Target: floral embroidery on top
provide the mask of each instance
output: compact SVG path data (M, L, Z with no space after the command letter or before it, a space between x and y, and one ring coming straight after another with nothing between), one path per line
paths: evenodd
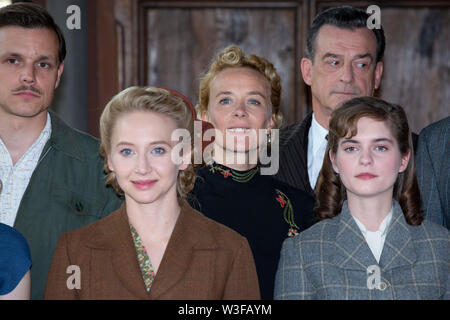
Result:
M155 277L155 273L151 264L150 259L148 255L144 245L139 235L133 226L130 223L130 228L136 250L138 260L142 275L147 292L149 292Z
M227 178L231 176L231 177L234 181L244 183L250 181L255 175L259 170L259 168L257 167L243 173L240 172L232 169L225 169L221 167L214 164L210 164L212 165L209 165L210 169L210 172L215 173L216 171L223 175L224 178Z
M283 216L284 220L288 223L290 227L288 231L288 235L289 237L293 237L298 234L298 231L299 227L295 224L294 215L294 211L291 203L289 199L284 193L277 189L275 189L277 195L276 199L279 203L282 209L283 208L284 208L283 212Z

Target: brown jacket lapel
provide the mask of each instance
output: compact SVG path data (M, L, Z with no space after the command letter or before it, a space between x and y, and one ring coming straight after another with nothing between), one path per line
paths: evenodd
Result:
M142 299L154 299L163 298L168 291L181 280L189 266L195 250L212 249L218 248L210 234L202 229L203 222L198 218L198 214L186 203L184 203L176 223L151 289L148 294L145 288L137 258L135 247L132 239L125 207L125 204L101 226L100 232L87 245L92 249L96 249L111 250L112 261L113 267L122 284L135 296Z
M260 295L256 270L250 248L246 239L230 229L211 220L194 210L185 202L182 207L156 276L149 293L147 293L138 263L136 251L129 226L125 205L105 218L85 227L63 235L58 243L47 283L46 298L51 299L219 299L258 299ZM79 265L81 272L81 288L77 290L68 290L66 283L68 276L65 270L71 264Z
M153 299L157 299L162 297L166 293L176 284L177 284L184 275L194 255L194 250L213 249L217 249L218 247L214 240L211 238L209 233L202 229L203 222L198 218L199 213L195 212L185 201L173 231L162 260L151 290L149 295Z
M136 251L132 238L124 202L119 210L113 213L106 219L104 219L104 224L100 225L98 234L86 245L90 248L94 249L111 250L111 262L115 271L123 286L127 288L133 295L141 299L146 299L147 295L137 258Z

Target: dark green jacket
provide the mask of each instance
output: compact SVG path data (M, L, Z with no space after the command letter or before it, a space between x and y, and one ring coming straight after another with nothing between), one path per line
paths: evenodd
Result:
M61 234L84 226L106 216L120 207L121 201L112 188L105 186L105 176L103 170L103 161L99 154L99 142L94 137L71 128L50 111L52 130L51 137L45 146L25 192L19 207L14 227L21 232L28 242L31 252L32 261L31 276L31 299L42 299L49 268L58 239Z

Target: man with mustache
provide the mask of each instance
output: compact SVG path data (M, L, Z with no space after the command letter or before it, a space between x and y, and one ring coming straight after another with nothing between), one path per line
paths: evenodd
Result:
M315 18L309 31L307 42L306 55L301 61L301 70L304 81L311 87L312 105L312 112L302 121L286 127L280 131L280 167L276 178L305 191L312 195L319 173L321 169L327 142L328 126L331 113L344 102L358 96L372 96L380 84L383 71L383 64L382 60L385 47L384 29L368 29L367 24L368 15L365 11L348 6L343 6L329 9L321 13Z
M0 222L14 227L23 234L30 247L32 260L31 277L31 298L36 299L42 298L49 268L56 243L61 233L70 231L95 221L118 208L121 202L112 189L105 186L105 177L103 171L103 162L99 155L99 144L96 139L69 127L49 109L63 72L66 52L65 41L60 29L46 10L32 3L16 3L0 9L0 177L2 188L0 192Z

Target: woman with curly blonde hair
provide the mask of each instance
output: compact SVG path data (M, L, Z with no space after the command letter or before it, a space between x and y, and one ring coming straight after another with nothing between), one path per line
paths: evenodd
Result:
M254 54L246 56L238 46L229 46L217 54L200 83L198 114L202 119L211 123L215 130L215 138L212 147L212 159L202 168L197 171L197 179L193 192L192 205L207 216L237 231L248 239L254 255L259 280L262 299L273 299L274 278L282 242L289 236L293 236L311 225L313 200L303 192L275 180L264 172L265 168L257 163L262 159L260 155L267 151L268 137L272 136L271 159L279 156L274 131L282 125L282 116L280 107L281 95L281 84L280 77L272 63L263 57Z
M125 199L121 208L103 219L85 227L62 235L58 242L49 273L45 295L49 299L259 299L259 289L254 262L247 240L228 228L203 216L188 205L185 200L187 193L192 189L195 178L191 162L192 144L190 137L180 140L173 137L185 132L192 137L194 124L190 102L183 96L171 90L153 87L131 87L118 94L107 104L100 119L101 153L105 160L105 169L108 175L107 180ZM76 266L82 279L69 285L66 272L69 266Z

